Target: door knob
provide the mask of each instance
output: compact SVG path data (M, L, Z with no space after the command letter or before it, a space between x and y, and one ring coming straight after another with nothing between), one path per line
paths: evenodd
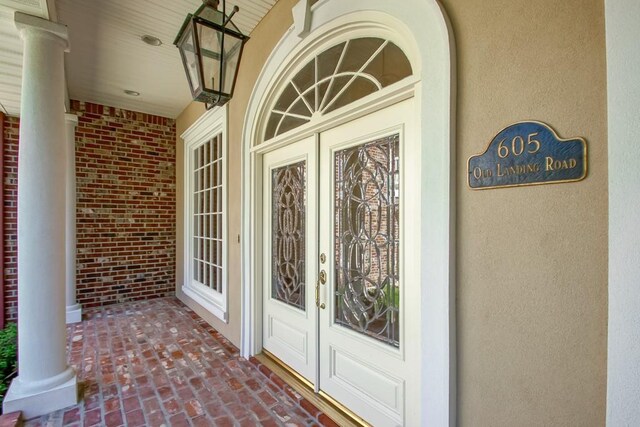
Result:
M325 284L326 282L326 272L323 270L320 271L319 280L321 284Z

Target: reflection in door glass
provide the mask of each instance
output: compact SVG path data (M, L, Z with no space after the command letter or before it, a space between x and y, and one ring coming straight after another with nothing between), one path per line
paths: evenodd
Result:
M335 250L336 304L335 319L337 323L397 347L399 346L399 193L399 134L387 137L336 152L334 165L335 193Z
M305 309L305 215L306 211L305 200L305 161L274 169L272 173L272 256L273 260L272 269L272 297L283 302L303 310Z

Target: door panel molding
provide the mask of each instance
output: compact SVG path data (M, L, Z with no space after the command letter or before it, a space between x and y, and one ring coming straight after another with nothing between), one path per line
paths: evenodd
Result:
M405 381L386 372L382 372L378 369L368 364L367 362L348 351L337 346L330 346L329 351L330 355L330 365L329 372L330 376L342 382L354 392L361 395L362 397L371 399L384 406L394 416L401 420L403 396ZM354 382L354 371L360 371L356 377Z
M294 327L289 324L283 322L279 319L272 316L268 316L269 332L267 339L272 338L279 341L283 345L288 347L299 355L301 359L304 363L308 363L308 353L307 355L309 337L307 332ZM295 341L299 341L297 346Z

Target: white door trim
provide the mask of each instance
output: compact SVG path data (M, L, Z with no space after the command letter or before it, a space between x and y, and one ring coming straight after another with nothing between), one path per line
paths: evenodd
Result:
M455 53L453 37L446 15L437 0L406 0L402 5L384 0L322 0L313 7L310 33L302 43L293 29L286 33L271 53L255 85L244 121L242 153L242 322L241 353L245 358L261 351L261 327L260 263L255 251L262 246L261 232L255 209L260 198L259 178L262 174L260 154L251 150L259 141L265 107L276 92L282 76L286 76L317 48L327 42L327 35L334 36L368 27L391 35L410 60L417 82L415 86L417 126L421 141L420 160L422 173L420 181L421 224L421 326L420 340L424 362L421 367L420 425L446 426L455 424L455 248Z
M638 369L640 358L640 293L638 286L640 279L640 266L638 262L637 243L640 236L640 226L637 220L637 212L640 207L640 196L637 191L640 181L640 173L636 164L640 156L640 148L634 141L640 131L640 120L637 115L640 108L640 82L637 71L640 64L640 48L637 43L640 33L638 22L640 18L640 4L635 0L605 0L608 115L608 166L609 202L608 297L607 411L606 422L607 426L640 425L640 373Z

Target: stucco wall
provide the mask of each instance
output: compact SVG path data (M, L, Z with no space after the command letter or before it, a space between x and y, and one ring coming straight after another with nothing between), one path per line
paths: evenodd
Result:
M603 426L605 415L607 297L607 159L604 6L602 0L509 0L475 1L443 0L456 37L458 65L457 156L457 277L458 413L460 425L498 426L553 425ZM504 126L529 118L549 123L563 137L583 136L588 141L589 173L584 182L477 191L466 188L466 163L469 156L482 152L491 138Z
M235 90L234 96L228 104L229 121L228 126L228 234L229 238L228 257L229 320L227 325L208 313L181 291L183 279L183 241L180 232L183 228L183 174L184 144L179 136L205 111L202 104L191 103L176 120L177 134L177 187L178 191L177 214L177 228L178 232L176 289L179 297L214 326L236 345L240 346L241 314L241 271L240 248L238 237L241 231L241 141L244 117L252 90L259 74L270 53L285 32L292 24L291 8L298 1L290 0L279 0L271 11L252 32L251 37L244 50Z
M490 0L442 0L445 10L449 13L457 45L457 249L458 412L460 425L603 425L605 417L607 282L607 170L604 13L603 0ZM469 156L482 152L492 137L507 124L531 118L549 123L562 137L583 136L589 143L589 176L580 183L479 191L471 191L466 185L466 162ZM245 52L234 98L230 103L229 148L230 323L211 322L238 345L240 333L240 254L236 236L240 233L240 137L249 94L268 54L290 25L293 0L281 0L255 30ZM204 110L191 106L177 119L178 135ZM182 141L178 141L178 177L181 177ZM182 219L179 205L178 230ZM178 265L182 265L179 246ZM183 189L178 178L178 193ZM182 276L178 271L178 288Z

